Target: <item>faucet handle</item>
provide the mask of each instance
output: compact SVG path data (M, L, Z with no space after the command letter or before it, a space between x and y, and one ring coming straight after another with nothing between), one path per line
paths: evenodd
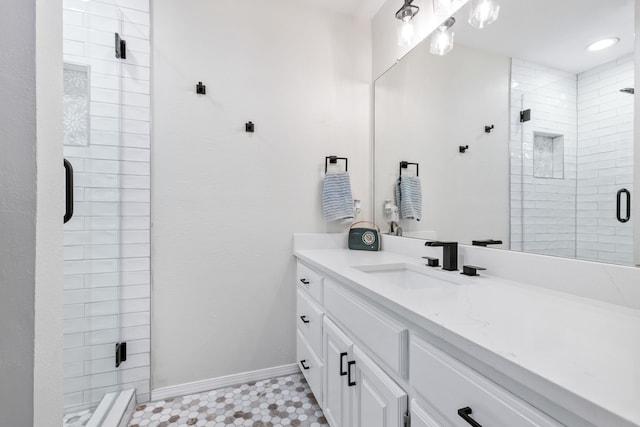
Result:
M486 268L470 265L464 265L463 267L463 271L461 274L469 276L479 276L478 271L482 271L487 269Z
M472 243L473 246L479 246L486 247L489 245L500 245L504 243L500 240L488 239L484 240L473 240Z
M427 264L426 265L430 267L439 267L439 259L437 258L430 257L424 256L423 259L427 260Z

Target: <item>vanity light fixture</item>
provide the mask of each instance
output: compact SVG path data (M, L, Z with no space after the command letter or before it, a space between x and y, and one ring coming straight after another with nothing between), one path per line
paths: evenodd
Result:
M469 18L468 20L469 24L476 28L481 29L492 23L498 19L500 8L500 6L497 0L471 0Z
M412 4L414 0L404 0L403 6L396 12L395 17L402 22L399 32L398 43L401 46L409 46L413 43L414 29L411 21L415 15L419 12L419 7Z
M430 52L435 55L443 56L452 50L454 41L454 33L452 28L456 21L454 17L450 17L434 31L431 37Z
M620 41L620 39L616 37L610 37L608 38L602 39L595 42L587 46L587 50L592 51L597 51L605 49L610 47L616 44Z

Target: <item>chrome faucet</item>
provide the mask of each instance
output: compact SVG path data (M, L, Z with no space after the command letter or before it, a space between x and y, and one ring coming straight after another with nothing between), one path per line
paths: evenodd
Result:
M449 271L458 271L457 261L458 263L458 244L459 243L455 242L426 241L425 246L436 247L443 247L443 269Z
M403 231L402 227L400 227L398 223L394 221L391 221L390 224L390 234L398 236L402 236L403 235Z

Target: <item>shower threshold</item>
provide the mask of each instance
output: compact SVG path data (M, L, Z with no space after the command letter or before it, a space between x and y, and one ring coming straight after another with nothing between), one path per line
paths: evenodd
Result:
M135 388L118 392L106 393L98 406L94 411L89 420L84 425L87 427L126 427L133 413L136 403Z

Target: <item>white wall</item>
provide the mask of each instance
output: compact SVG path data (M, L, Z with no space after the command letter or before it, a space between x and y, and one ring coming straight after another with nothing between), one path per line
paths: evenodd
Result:
M510 58L459 45L443 58L429 53L429 44L425 41L404 57L401 62L375 82L375 152L375 216L378 223L383 224L383 205L385 200L394 200L394 184L398 177L400 160L419 163L423 200L423 216L421 221L403 220L399 223L404 231L433 230L439 239L470 243L475 239L500 239L507 243L509 236L509 147L508 143L509 127L508 115L509 103ZM494 130L488 134L484 130L485 125L495 125ZM465 154L459 152L459 145L470 146ZM412 167L403 173L413 175L416 169Z
M362 218L370 218L370 186L369 107L370 58L369 25L349 17L302 5L293 0L251 2L190 0L153 3L153 194L153 227L152 376L154 389L167 386L292 363L295 359L295 263L292 254L292 233L299 231L339 231L345 226L324 223L320 214L320 188L325 156L333 154L348 157L354 197L363 200ZM207 86L207 96L195 95L195 85L200 80ZM255 134L244 133L245 121L255 122Z
M61 424L61 287L61 200L62 188L60 120L61 81L54 78L60 75L60 4L56 1L4 1L0 6L0 38L4 42L0 54L0 134L0 252L0 379L0 424L46 426Z
M633 261L633 215L629 222L623 224L617 220L615 212L617 191L626 187L634 196L633 185L634 162L633 153L633 136L634 96L619 92L623 88L634 87L634 64L633 55L628 55L578 74L578 136L577 237L577 256L582 259L631 265Z
M64 227L65 270L64 371L64 406L66 412L72 412L96 405L105 393L126 388L136 388L138 402L148 400L150 389L150 112L150 17L148 0L104 0L100 1L64 0L64 62L90 67L90 120L88 145L64 145L64 155L74 166L75 215ZM118 369L114 363L114 344L126 340L128 358ZM114 52L114 32L118 32L127 42L127 59L117 59Z
M634 188L640 188L640 143L637 142L640 140L640 96L634 96L634 157L635 161ZM640 266L640 221L634 221L634 261L635 265ZM640 0L635 0L635 24L636 46L640 46ZM640 198L636 195L632 195L632 215L636 215L640 210ZM640 88L640 72L634 74L634 88ZM640 55L635 54L634 70L640 70Z
M63 343L62 334L63 303L62 250L63 173L62 162L62 44L62 29L61 0L36 0L36 94L37 144L37 204L36 229L35 312L34 381L34 426L61 426L63 409L62 384Z
M0 340L3 344L0 348L0 425L31 425L33 421L33 400L34 380L33 367L34 345L35 260L36 216L36 153L37 131L36 126L35 15L35 1L11 0L2 3L0 7L0 38L5 46L0 51L0 87L2 103L0 107L0 178L0 242L0 255L2 262L0 269Z

